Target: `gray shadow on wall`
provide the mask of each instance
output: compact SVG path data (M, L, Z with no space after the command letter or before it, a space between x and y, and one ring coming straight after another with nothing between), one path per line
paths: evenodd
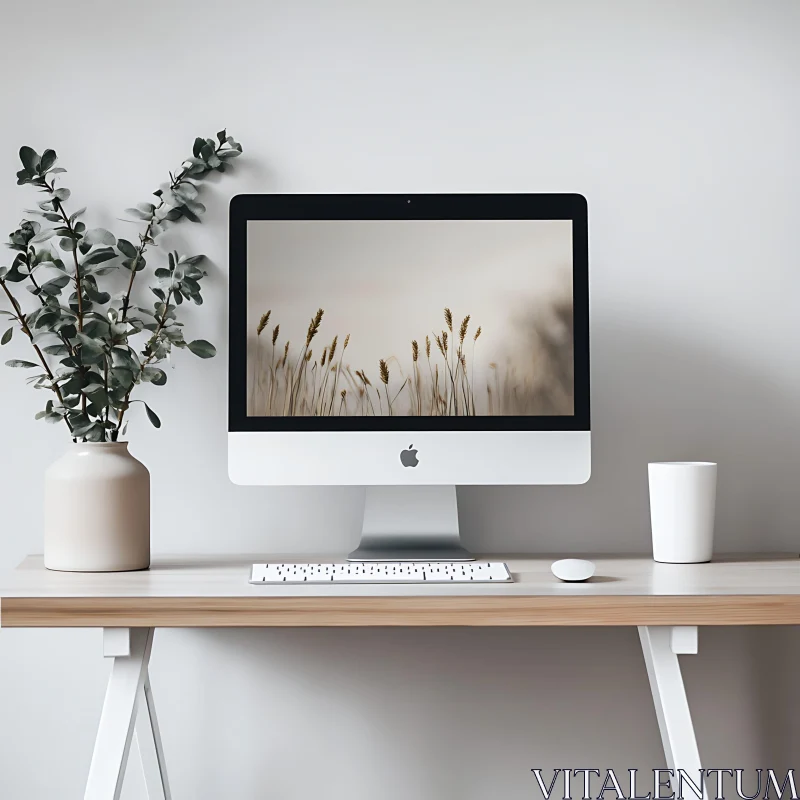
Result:
M627 328L609 321L593 322L592 373L592 424L593 454L592 477L587 485L566 487L464 487L458 492L461 529L467 546L478 552L650 552L646 464L654 460L710 460L719 462L715 551L800 550L797 522L800 511L800 383L789 364L780 382L758 365L738 360L734 354L708 350L700 336L693 342L656 338L650 331Z
M666 766L636 631L622 628L393 629L170 631L166 646L192 665L177 678L167 672L163 680L178 682L166 692L157 661L154 675L170 769L186 795L202 800L222 797L262 797L266 787L274 798L306 798L323 786L328 800L406 800L476 800L493 796L529 797L535 794L530 768L549 770L568 764L597 764L623 774L629 767L647 771ZM682 658L702 764L788 769L798 741L790 709L778 714L781 699L771 687L769 662L752 669L765 641L760 630L712 628L701 633L700 655ZM181 727L191 732L187 739L167 733Z

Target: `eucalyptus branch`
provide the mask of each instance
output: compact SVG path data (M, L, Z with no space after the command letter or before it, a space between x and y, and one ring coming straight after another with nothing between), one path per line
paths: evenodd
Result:
M132 260L132 264L130 268L130 276L125 294L122 302L121 319L124 323L127 317L133 285L137 270L138 264L146 249L146 240L149 236L153 224L151 220L148 224L144 234L140 234L140 244L136 251L136 255Z
M64 407L64 398L56 380L43 353L37 344L33 342L33 334L28 324L27 319L18 302L8 288L6 281L0 279L0 285L11 303L22 330L27 335L36 354L49 380L49 387L56 395L61 406ZM64 419L71 433L73 429L68 418L64 415Z
M153 346L158 342L158 338L165 325L168 318L169 308L169 304L172 294L172 289L167 294L164 303L164 309L160 320L158 320L156 328L145 347L144 352L149 354L139 366L139 371L137 377L138 381L144 373L145 367L150 363L154 356ZM116 430L117 434L121 431L123 419L130 402L130 396L135 385L134 383L126 394L119 415L118 413Z
M43 308L47 308L47 302L42 294L42 288L37 281L33 274L34 265L32 265L29 251L26 251L26 264L28 271L28 278L36 290L36 295L39 299L40 303ZM68 352L73 358L76 357L77 352L73 347L68 338L60 331L52 332L61 340L62 344L66 347Z
M77 251L78 245L78 236L72 221L66 212L61 199L57 197L54 180L48 184L47 180L43 179L44 186L53 197L52 204L53 208L61 217L71 235L72 243L72 253L75 271L74 280L76 289L77 307L77 330L82 333L84 325L83 296L83 289L81 281L81 274ZM86 396L82 392L80 400L82 413L86 412ZM78 365L81 375L85 377L86 371L82 365Z
M73 245L72 252L75 270L75 279L77 299L77 326L79 331L83 331L83 309L80 267L77 254L77 241L76 232L71 221L64 208L61 200L57 197L54 182L48 184L45 178L43 182L48 191L53 195L53 199L52 204L55 211L59 213L70 232L73 236Z
M17 174L18 185L32 185L48 195L33 212L53 225L49 227L25 218L9 237L9 247L17 252L10 267L0 267L0 282L12 305L13 313L5 312L29 339L45 372L32 378L37 387L52 389L58 398L57 408L51 400L37 416L53 422L65 420L74 438L95 441L118 440L128 410L136 386L146 381L161 386L167 382L167 374L155 365L169 356L173 347L186 348L199 357L210 358L217 352L211 343L201 339L186 341L175 310L185 300L202 303L200 283L207 273L198 265L204 256L181 256L175 251L167 253L167 265L156 267L150 289L158 299L152 311L134 306L132 294L136 273L146 267L145 252L166 229L183 218L199 223L206 206L199 202L196 181L212 171L225 172L229 160L240 156L242 147L222 129L215 140L196 138L192 154L155 194L156 200L128 210L130 215L146 222L136 245L102 228L89 229L80 218L86 208L69 215L65 205L71 194L68 189L56 186L56 175L66 170L56 166L56 151L47 149L40 155L30 147L20 148L21 169ZM131 270L126 290L116 297L101 289L98 277L121 267ZM39 299L39 307L26 316L6 284L27 281L29 290ZM59 235L58 249L71 252L75 270L67 269L54 250L38 250L34 245ZM74 287L75 294L65 305L58 299L66 286ZM5 363L12 367L35 368L36 363L13 359ZM53 336L56 343L40 348L34 340L46 335ZM39 278L33 273L38 269L59 271L54 277ZM155 427L161 426L158 418L145 402L147 417ZM0 345L6 345L12 338L13 326L0 336ZM136 344L136 335L145 330L150 334L144 345ZM46 355L58 358L58 367L50 367Z
M136 254L132 259L131 272L127 287L122 303L121 321L125 323L130 305L130 299L138 265L146 250L148 244L152 241L151 234L157 213L167 204L162 193L159 189L159 202L154 205L153 216L149 221L144 232L139 234L140 243L136 250ZM189 162L184 162L190 166L183 166L180 172L175 177L170 172L169 192L174 193L189 176L193 165ZM213 150L214 156L218 158L228 142L226 138Z

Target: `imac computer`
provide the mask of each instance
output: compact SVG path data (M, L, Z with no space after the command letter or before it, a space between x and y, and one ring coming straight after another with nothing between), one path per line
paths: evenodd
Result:
M589 323L587 205L577 194L498 194L266 195L235 196L230 205L229 472L234 483L246 485L362 485L366 487L362 540L351 561L459 561L473 558L459 541L456 485L580 484L590 477Z

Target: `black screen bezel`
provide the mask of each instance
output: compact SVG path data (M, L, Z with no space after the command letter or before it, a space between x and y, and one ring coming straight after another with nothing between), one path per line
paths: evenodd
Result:
M429 431L590 431L589 305L588 268L588 228L586 199L578 194L261 194L236 196L231 199L229 217L229 432ZM494 220L572 220L573 226L574 386L574 415L526 416L427 417L404 416L354 417L303 417L247 416L247 224L254 220Z

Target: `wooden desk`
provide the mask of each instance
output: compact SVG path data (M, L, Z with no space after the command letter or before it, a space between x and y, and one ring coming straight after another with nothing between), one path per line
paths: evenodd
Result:
M697 625L800 625L800 558L793 556L733 556L698 565L656 564L646 557L597 557L595 578L584 584L562 584L550 574L551 557L492 556L493 560L506 560L515 579L514 584L444 585L350 585L254 586L247 583L253 561L322 561L339 559L322 556L181 557L155 559L151 570L137 573L87 574L47 572L40 556L30 556L15 571L0 578L0 627L103 627L105 656L114 658L85 795L86 800L118 800L132 740L137 740L151 800L171 800L148 669L155 627L492 626L637 626L669 768L686 768L695 779L701 764L677 655L697 652Z

